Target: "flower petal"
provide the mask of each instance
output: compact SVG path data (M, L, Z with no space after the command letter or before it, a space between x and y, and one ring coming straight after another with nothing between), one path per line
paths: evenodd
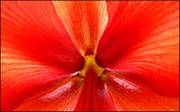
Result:
M1 10L1 29L2 33L1 35L2 47L7 46L11 48L17 49L23 52L28 56L32 58L32 60L40 61L48 64L52 66L56 67L60 69L63 69L69 72L75 72L83 67L84 60L79 52L74 45L71 39L68 35L64 28L55 11L54 7L52 3L47 1L43 2L44 1L28 1L20 2L16 1L12 2L8 1L4 1L0 4L2 5Z
M1 50L1 76L1 109L4 111L9 111L13 110L22 103L23 103L23 101L29 97L29 96L33 91L35 89L51 81L65 77L67 74L60 69L50 66L48 66L40 62L33 61L30 59L24 56L23 57L24 53L14 49L6 48L3 46Z
M105 1L53 1L57 13L59 17L62 21L67 31L71 37L76 46L80 49L82 54L84 55L89 54L94 54L94 53L96 50L97 44L107 24L108 19L108 15Z
M163 95L168 96L179 96L179 2L177 1L130 1L123 1L119 3L118 8L116 13L112 11L110 15L115 15L109 23L106 30L102 37L98 46L96 60L99 65L107 67L111 69L136 74L140 76L145 79L150 86L157 92ZM108 6L113 7L110 3ZM112 7L107 9L113 9Z
M145 81L140 78L138 78L138 76L134 74L122 73L120 71L120 73L108 71L103 76L103 78L102 78L106 85L112 97L117 110L120 111L178 111L179 109L179 97L164 97L159 95L151 90L145 83Z
M83 57L80 53L76 48L64 28L56 13L52 3L47 1L46 2L38 1L20 1L22 2L14 1L2 1L1 4L1 109L6 111L15 109L19 105L31 94L34 89L43 85L53 80L61 78L71 73L73 73L79 70L83 67L84 61Z
M83 84L83 79L79 77L73 76L69 76L71 77L66 77L62 79L57 79L59 80L52 81L40 87L35 89L31 95L17 108L16 107L15 111L73 111L79 97L80 92Z

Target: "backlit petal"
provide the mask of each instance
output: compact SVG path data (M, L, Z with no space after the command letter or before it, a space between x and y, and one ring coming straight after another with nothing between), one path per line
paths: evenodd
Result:
M54 7L52 3L47 1L44 2L40 1L31 1L17 2L19 1L12 2L8 1L4 1L0 4L2 5L1 10L1 32L2 32L1 36L2 48L5 46L22 51L26 55L32 58L32 60L40 61L60 69L63 69L69 72L74 72L82 68L84 60L79 52L74 45L71 39L68 35L64 28L55 11Z
M134 74L110 72L106 72L103 76L103 78L102 78L106 85L108 90L112 97L117 110L120 111L178 111L179 109L179 97L165 97L161 96L154 92L145 84L146 82L140 78L138 78L138 76Z
M56 79L62 78L68 74L75 72L81 69L83 65L84 60L80 53L76 48L64 28L55 11L54 7L52 3L47 1L46 2L38 1L20 1L22 2L14 1L2 1L1 4L1 110L13 110L25 100L32 93L34 89L39 87L47 83Z
M113 19L109 22L106 30L102 37L98 46L96 60L101 66L105 66L114 70L132 73L140 76L146 80L147 82L154 90L162 95L169 96L179 96L179 2L177 1L127 1L121 1L118 6L118 10L116 6L115 8L118 12L113 11L113 5L111 4L108 5L112 11L109 10L110 15L114 15L114 17L109 17Z
M105 1L53 1L57 13L59 17L63 23L67 31L71 37L76 46L80 49L82 54L86 55L87 54L94 54L94 53L96 50L97 44L107 24L108 19L108 15Z
M5 111L9 110L9 111L14 109L21 104L24 100L28 98L31 93L37 88L51 81L65 77L67 74L60 69L58 69L54 67L46 65L40 62L33 61L30 59L24 56L23 57L24 53L13 49L7 48L6 49L4 45L1 50L1 76L1 109Z

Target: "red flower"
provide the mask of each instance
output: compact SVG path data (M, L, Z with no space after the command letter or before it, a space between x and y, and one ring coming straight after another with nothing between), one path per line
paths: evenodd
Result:
M2 1L1 4L1 93L1 110L33 110L31 111L40 110L52 111L69 110L121 110L125 111L162 110L166 111L171 110L179 110L179 1L119 1L115 2L107 1L42 1Z

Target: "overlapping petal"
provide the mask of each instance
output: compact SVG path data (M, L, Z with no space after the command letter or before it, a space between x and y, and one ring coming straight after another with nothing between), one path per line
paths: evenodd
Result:
M113 99L116 109L120 111L178 111L179 109L179 97L164 97L158 94L148 87L145 80L134 74L119 72L107 71L103 76L102 78Z
M71 37L73 41L77 47L81 52L84 55L90 54L94 54L96 51L97 45L100 38L102 34L103 33L108 21L108 15L107 11L106 2L104 1L53 1L54 5L56 9L57 14L62 21L67 31Z
M119 2L118 1L119 5L113 5L114 1L107 3L109 16L113 16L114 17L109 17L110 20L104 34L103 35L98 46L96 60L101 66L104 66L114 70L126 72L136 74L146 80L147 82L154 90L162 95L169 96L179 96L179 2L177 1L123 1Z
M145 110L179 110L179 75L179 2L175 1L115 1L107 1L107 7L105 1L53 1L53 3L49 1L42 2L38 1L14 2L4 1L1 4L1 32L2 30L1 39L1 75L1 110L10 110L23 111L27 110L36 111L40 110L43 111L81 110L136 110L140 111ZM89 67L84 79L78 76L70 75L74 72L81 70L84 65L84 59L82 55L91 55L96 53L96 60L100 66L109 68L115 72L110 72L106 71L100 78L95 70ZM106 25L107 27L104 33Z
M68 35L63 25L57 15L55 11L55 9L52 3L52 2L45 1L47 2L35 1L15 2L3 1L2 4L1 23L2 21L1 29L2 33L2 37L1 39L2 43L2 47L7 46L14 49L17 49L23 52L34 60L43 62L60 69L63 69L69 72L74 72L82 68L84 60L79 52L74 45L71 39Z
M54 7L51 1L47 1L43 2L39 1L10 1L2 1L1 4L1 110L13 110L17 107L34 92L34 89L40 87L49 82L61 78L79 70L83 67L84 61L82 56L75 46L71 39L68 35L60 20L57 15Z

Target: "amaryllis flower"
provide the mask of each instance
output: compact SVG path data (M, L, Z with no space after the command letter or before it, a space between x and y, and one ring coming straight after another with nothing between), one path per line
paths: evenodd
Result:
M169 111L179 110L179 1L2 1L1 4L1 110L9 110L20 111L30 110L34 111L43 110L49 111L72 110L110 110L127 111L160 110Z

